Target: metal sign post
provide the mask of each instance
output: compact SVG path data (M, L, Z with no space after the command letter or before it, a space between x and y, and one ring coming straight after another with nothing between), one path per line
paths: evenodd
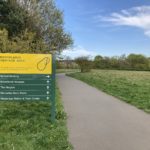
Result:
M52 83L51 98L51 121L54 122L56 117L56 102L55 104L56 98L56 82L55 84L56 80L56 75L55 77L56 71L56 60L55 55L53 55L52 60Z

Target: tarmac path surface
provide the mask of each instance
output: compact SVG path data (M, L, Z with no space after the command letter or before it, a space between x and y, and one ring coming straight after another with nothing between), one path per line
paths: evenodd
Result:
M123 102L112 96L106 94L82 82L77 80L70 77L65 76L65 74L58 74L57 77L58 84L61 92L65 110L68 116L69 139L73 146L75 150L150 150L150 115L128 104Z

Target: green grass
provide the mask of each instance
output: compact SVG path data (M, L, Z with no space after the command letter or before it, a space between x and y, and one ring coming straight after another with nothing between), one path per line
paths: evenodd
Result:
M50 121L50 103L45 101L27 102L19 101L21 102L5 102L1 101L0 104L0 150L71 150L72 148L68 141L68 134L66 126L66 115L63 108L59 91L57 88L57 119L54 125Z
M57 69L56 72L59 73L70 73L79 72L81 70L77 69Z
M149 113L150 113L150 72L138 71L125 71L105 70L92 70L91 72L87 73L76 73L68 75L70 76L83 81L109 94L119 98L124 101L133 105L140 109L141 109Z

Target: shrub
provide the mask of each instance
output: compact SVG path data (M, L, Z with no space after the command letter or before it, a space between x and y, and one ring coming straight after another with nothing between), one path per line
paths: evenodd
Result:
M89 72L91 70L92 64L92 63L89 59L89 57L85 56L81 56L83 57L79 57L75 59L75 61L79 66L80 68L82 73L85 72Z

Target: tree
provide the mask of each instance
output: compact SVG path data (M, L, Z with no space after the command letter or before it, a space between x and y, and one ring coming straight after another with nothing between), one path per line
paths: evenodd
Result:
M148 70L150 70L150 57L148 57L148 59L149 65Z
M119 68L120 70L124 70L129 68L129 63L128 65L127 59L125 54L124 54L119 57L118 58Z
M127 60L129 64L130 69L139 70L148 70L149 68L149 62L147 58L143 55L139 54L130 54L129 56L128 54Z
M73 41L70 34L65 32L64 27L63 17L63 13L57 8L54 1L52 0L18 0L22 7L23 7L30 12L29 15L30 13L33 19L36 20L37 32L36 30L37 35L43 38L48 46L48 52L49 50L53 51L52 50L56 51L61 52L62 50L67 48L73 44Z
M57 8L53 0L40 0L39 3L39 8L42 20L43 20L41 28L42 33L43 37L46 41L46 42L49 46L49 49L61 52L64 49L68 48L68 46L72 45L73 42L71 38L70 34L66 33L64 30L63 25L64 27L63 17L63 13L58 9Z
M92 64L90 60L89 61L89 57L85 56L81 56L83 57L79 57L75 59L75 61L79 66L81 70L82 74L84 72L89 72L91 69Z
M64 29L63 16L62 12L57 8L53 0L1 0L0 3L0 28L6 28L8 31L9 39L19 37L27 31L30 33L34 34L34 39L32 43L33 44L34 42L34 47L38 48L38 53L39 51L43 52L43 48L46 54L47 53L54 51L61 52L61 51L69 46L71 46L73 42L71 37L70 34L66 33Z
M96 68L100 68L98 69L102 68L102 63L101 62L103 58L102 56L98 55L96 57L95 55L94 61L94 65L93 63L95 69Z
M35 42L35 34L31 32L25 31L21 36L12 38L11 40L9 39L8 38L8 31L5 29L1 30L0 31L0 52L3 53L42 53L40 52L45 53L47 52L45 51L46 47L45 43L42 42L44 41L39 41L41 40ZM39 43L36 43L37 42Z
M115 68L118 69L120 68L119 64L119 60L118 62L119 58L116 56L114 56L110 58L110 68L113 69Z
M66 67L67 69L71 68L72 61L70 57L68 56L66 56L65 59Z
M111 68L110 59L111 58L104 56L106 57L103 57L102 61L101 59L102 69L110 69Z
M20 6L16 1L16 0L4 0L0 1L0 27L2 28L6 28L8 30L9 36L10 37L14 37L19 35L23 32L28 28L29 30L28 23L29 25L29 20L31 20L29 16L29 15L28 11L27 11Z
M3 29L4 30L0 30L0 52L2 52L2 53L7 51L7 46L9 43L8 38L8 34L7 30Z
M94 66L95 68L100 69L117 69L122 70L120 69L125 70L150 70L150 59L144 56L145 55L137 54L131 54L126 57L126 55L117 56L109 57L103 57L99 55L95 57L94 62L93 60Z

